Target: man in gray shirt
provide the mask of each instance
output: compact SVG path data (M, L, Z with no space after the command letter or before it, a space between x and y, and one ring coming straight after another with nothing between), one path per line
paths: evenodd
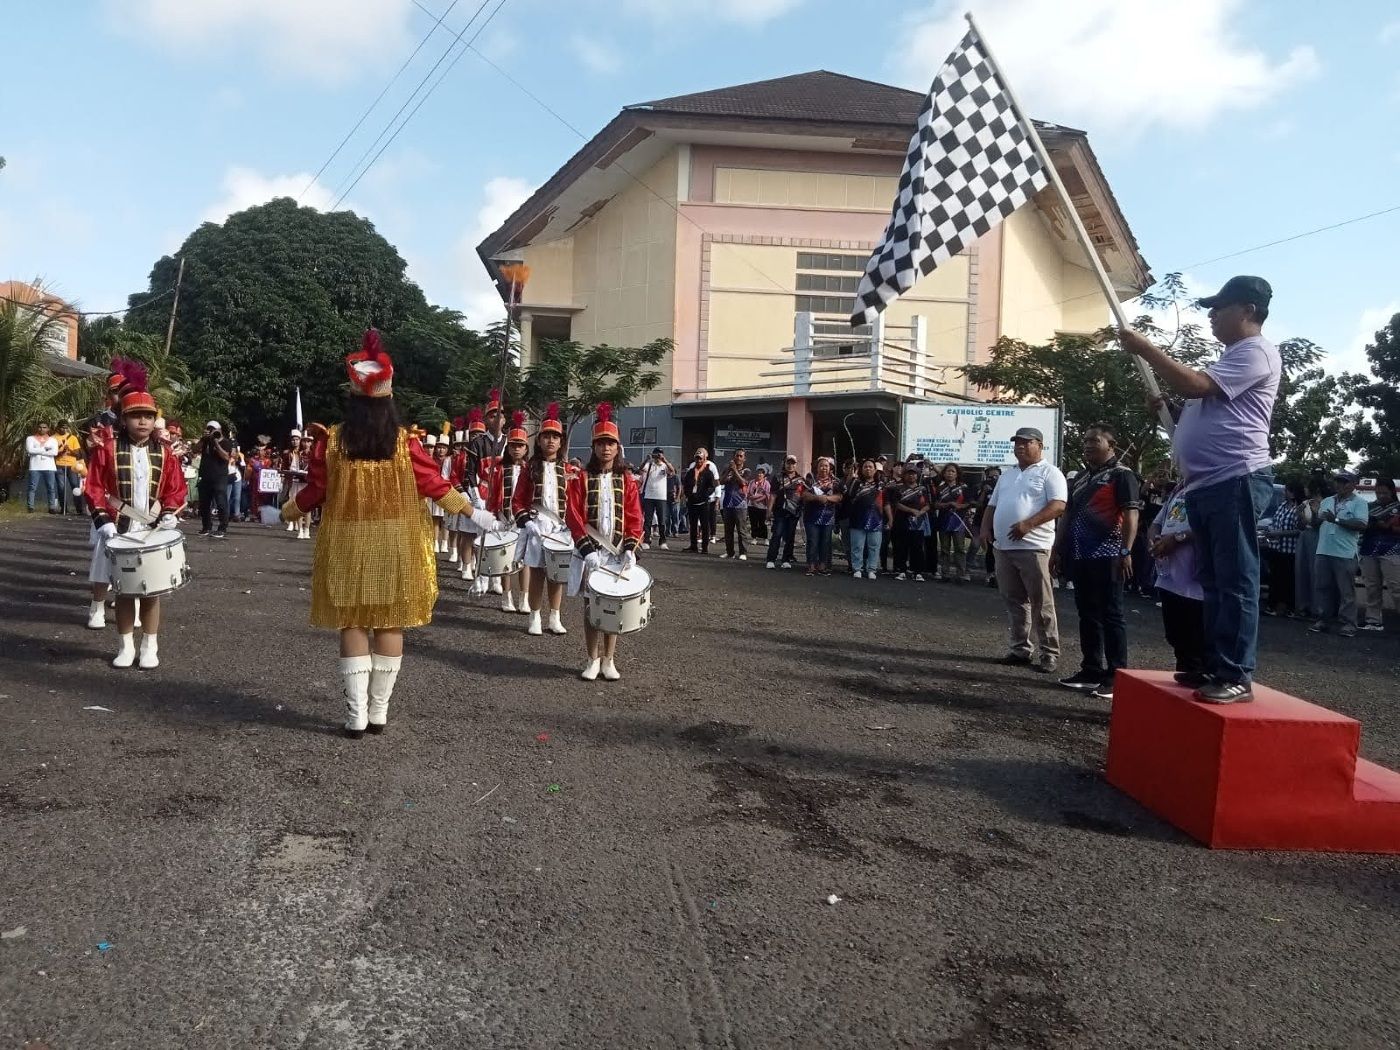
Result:
M1251 681L1255 669L1259 610L1260 560L1256 525L1272 498L1274 487L1268 436L1282 368L1277 349L1260 333L1272 300L1270 284L1257 276L1232 277L1217 294L1197 302L1208 310L1212 333L1226 348L1218 360L1201 371L1182 364L1134 330L1120 330L1123 348L1143 358L1171 390L1186 398L1173 439L1173 455L1182 474L1187 515L1197 547L1199 581L1203 589L1207 672L1212 681L1196 690L1195 699L1222 705L1253 700Z

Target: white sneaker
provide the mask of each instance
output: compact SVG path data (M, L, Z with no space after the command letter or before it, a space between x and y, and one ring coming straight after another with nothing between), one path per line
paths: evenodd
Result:
M562 622L559 611L551 611L550 617L548 623L548 629L552 634L559 635L563 635L568 633Z
M944 581L945 577L940 570L933 575L933 579L936 581ZM922 576L917 578L922 579Z
M730 556L726 553L721 553L717 556L721 559L726 559Z
M925 582L925 577L920 573L916 573L912 579L916 582ZM937 577L940 579L942 577Z
M133 634L119 635L119 650L111 665L116 668L129 668L133 666L136 660L136 651Z
M593 681L597 679L600 671L601 663L599 659L595 658L590 660L579 676L586 681Z
M737 556L737 560L742 561L747 561L748 559L746 554L740 554Z
M648 542L644 542L642 545L642 550L650 550L652 545Z
M140 651L138 665L141 669L153 669L159 666L158 649L158 638L154 635L143 635L140 646Z
M538 636L543 634L542 625L542 616L539 611L535 611L530 614L527 630L527 635Z
M866 571L866 580L876 580L878 576L877 572L873 571Z
M663 550L669 550L667 543L663 541L658 545L658 549Z
M780 567L784 570L789 570L793 568L793 564L789 561L783 561Z
M771 570L776 569L776 564L772 561L767 561L765 568Z
M106 625L105 606L102 601L94 601L90 603L89 615L86 626L90 629L104 629Z
M896 575L895 579L901 581L905 581L909 578L905 572L901 572Z
M613 659L606 659L601 662L601 674L604 679L610 681L616 681L622 677L616 668Z

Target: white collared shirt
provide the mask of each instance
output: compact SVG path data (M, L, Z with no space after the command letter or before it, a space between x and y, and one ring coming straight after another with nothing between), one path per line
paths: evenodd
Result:
M132 444L130 448L132 491L130 502L135 510L142 513L149 513L149 488L151 469L149 446L139 446Z
M599 497L598 518L598 530L606 537L611 537L614 527L615 510L612 472L598 474Z
M546 461L542 465L542 490L538 497L542 506L557 515L559 514L556 472L556 463Z

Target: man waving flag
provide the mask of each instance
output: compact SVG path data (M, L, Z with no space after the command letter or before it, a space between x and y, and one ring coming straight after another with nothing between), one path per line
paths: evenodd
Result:
M889 224L870 260L858 289L851 325L871 324L877 315L934 268L992 229L1048 183L1039 151L1029 137L1008 90L976 32L970 29L939 71L922 108L908 150Z

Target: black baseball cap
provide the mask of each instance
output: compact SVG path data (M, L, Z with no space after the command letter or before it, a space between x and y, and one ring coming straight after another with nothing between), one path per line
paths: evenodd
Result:
M653 456L660 455L664 454L662 447L657 447L653 449L652 454Z
M1264 309L1268 307L1272 296L1272 289L1268 282L1257 276L1240 275L1230 278L1215 295L1197 300L1197 306L1207 309L1237 304L1244 305L1252 305Z

